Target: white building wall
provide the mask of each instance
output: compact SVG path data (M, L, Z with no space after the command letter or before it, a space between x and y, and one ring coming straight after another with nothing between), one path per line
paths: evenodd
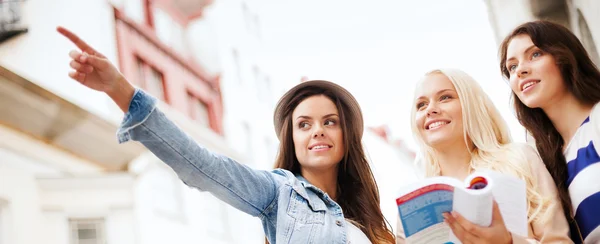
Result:
M70 59L68 52L77 48L65 38L56 32L56 27L60 25L69 28L107 57L107 58L117 65L117 56L114 17L111 6L108 1L100 0L87 1L69 0L28 0L23 2L24 21L28 26L28 32L4 42L0 46L0 65L5 67L69 101L82 107L106 119L121 119L113 114L111 109L117 107L108 101L107 95L89 89L70 79L67 74L71 69L69 65Z
M532 2L539 2L538 5L547 4L561 0L486 0L491 27L494 29L498 46L506 35L507 35L517 26L525 22L537 19L532 12ZM568 21L568 26L575 35L577 35L582 42L593 42L597 51L600 46L600 2L592 0L573 0L571 1L566 1L567 5ZM580 12L590 31L590 36L586 36L582 31L580 23L581 23ZM598 53L594 53L598 61Z
M172 243L264 243L264 234L259 220L226 205L208 193L201 193L182 184L171 170L151 156L145 155L131 164L128 177L102 173L102 169L81 159L71 158L60 153L60 149L40 146L41 142L28 139L18 146L0 143L0 155L13 155L0 158L0 244L54 243L59 244L70 243L69 218L104 218L107 244L136 243L143 244ZM262 169L272 168L278 143L272 125L272 115L275 103L281 94L282 87L289 87L299 81L270 81L268 70L261 67L260 19L252 9L251 2L233 1L216 1L208 8L202 20L192 22L188 31L163 32L172 22L166 15L155 14L159 38L180 51L185 51L187 43L199 62L210 71L222 73L221 81L225 110L225 131L228 143L236 150L243 153L243 162ZM26 0L23 12L30 31L0 44L0 64L54 93L106 119L118 122L122 115L105 95L88 89L69 79L67 75L70 70L68 52L76 47L54 30L59 24L72 30L109 58L114 64L118 64L114 20L111 2L124 9L127 16L139 21L143 20L141 1L135 0L94 1L60 0ZM398 187L413 179L406 162L413 163L407 154L401 153L372 134L365 132L365 145L373 162L374 173L379 183L384 214L393 227L397 210L393 204ZM31 150L18 150L31 147L43 148L41 157ZM66 172L75 174L65 178L55 177Z
M398 214L397 206L395 201L401 188L418 180L416 168L413 165L413 157L409 150L392 146L386 141L374 133L367 129L363 137L363 143L368 159L371 163L371 167L379 188L380 196L380 204L383 214L387 221L391 224L395 232L396 221Z
M490 22L495 33L496 40L499 44L507 34L508 35L512 29L521 24L534 18L533 14L531 12L531 6L524 2L528 0L486 0Z
M39 141L24 140L20 145L0 144L6 151L0 151L0 155L13 155L0 159L0 194L2 213L0 244L51 243L70 243L69 218L104 218L107 243L232 243L261 242L263 236L259 221L227 206L209 194L189 189L180 182L169 168L150 157L142 157L149 169L130 173L137 176L134 182L116 189L106 189L89 178L80 178L79 182L91 184L92 189L78 190L40 177L60 175L66 171L94 174L103 171L86 163L82 165L73 160L68 163L54 162L53 159L64 159L64 156L54 156L47 162L30 150L20 149L38 145ZM109 1L77 1L61 0L55 1L29 0L24 3L23 14L30 31L0 44L0 64L52 92L106 119L119 122L122 115L105 95L88 89L69 79L67 75L70 70L68 52L76 47L55 31L57 25L68 27L118 65L113 9ZM185 52L185 31L172 29L174 22L159 9L154 15L158 37L177 51ZM134 20L143 21L141 1L133 0L111 1L125 9L125 13ZM54 184L52 189L39 189L37 184L41 181ZM60 149L45 147L43 153L59 154ZM20 164L24 160L31 161L29 165ZM129 202L119 203L124 197Z
M260 32L260 17L253 8L252 1L230 0L232 1L216 1L207 8L202 19L191 24L189 29L190 45L201 64L212 72L217 72L221 74L221 86L223 95L225 136L230 144L239 151L247 155L250 160L249 164L259 168L267 169L272 167L278 142L272 124L272 115L277 98L275 91L276 81L271 80L268 70L263 68L260 54L262 50Z
M45 243L46 239L46 232L42 221L43 215L39 207L39 199L37 187L34 175L30 172L16 169L0 167L0 200L2 203L2 222L1 237L4 243L16 244L37 243Z
M69 177L38 177L36 181L38 186L40 199L38 208L42 209L44 216L41 222L44 223L44 227L49 227L53 229L49 234L45 243L70 243L71 231L69 224L70 220L100 219L104 222L103 231L97 235L103 236L107 243L135 243L136 235L133 214L133 196L132 192L134 179L131 175L125 173L117 174Z
M600 63L600 2L589 0L574 0L570 1L569 10L569 14L571 25L571 29L580 39L590 54L594 56L592 58L598 67ZM584 26L588 26L586 31Z

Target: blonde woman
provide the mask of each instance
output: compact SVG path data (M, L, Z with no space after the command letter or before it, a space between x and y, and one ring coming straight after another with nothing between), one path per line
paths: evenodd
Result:
M477 170L492 170L516 176L524 180L527 187L528 227L528 236L519 236L508 231L495 203L492 224L488 227L483 227L472 224L457 213L445 214L445 222L461 242L466 243L573 243L569 238L569 228L562 209L553 180L535 150L528 145L512 143L507 125L491 101L474 79L460 70L435 70L430 72L417 84L411 116L413 134L421 149L420 162L426 177L445 176L463 180L471 173ZM404 232L399 221L397 233L397 243L404 243Z

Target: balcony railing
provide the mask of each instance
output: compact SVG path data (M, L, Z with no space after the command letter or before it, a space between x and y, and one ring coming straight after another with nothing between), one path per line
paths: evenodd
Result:
M22 4L24 0L0 0L0 43L8 39L21 33L27 32L27 29L22 20Z

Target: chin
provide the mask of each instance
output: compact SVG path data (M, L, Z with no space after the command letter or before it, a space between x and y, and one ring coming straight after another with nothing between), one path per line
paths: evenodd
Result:
M539 89L531 93L523 96L519 98L524 105L530 108L541 108L545 100L546 102L549 98L547 94L542 93L542 91L544 90L538 88L542 88L542 87L537 88Z
M539 108L541 103L540 102L538 98L536 97L531 96L521 100L522 103L529 108Z
M318 159L314 159L305 165L304 164L305 167L314 168L328 168L333 166L337 164L338 162L330 158L320 158Z
M430 147L434 147L435 148L436 146L445 144L450 141L448 138L433 138L426 140L426 142Z

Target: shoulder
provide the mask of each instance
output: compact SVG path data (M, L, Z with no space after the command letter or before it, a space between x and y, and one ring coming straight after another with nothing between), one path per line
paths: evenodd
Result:
M525 143L514 143L516 147L524 153L528 160L533 159L539 159L540 157L540 156L536 148L532 145Z
M508 145L508 147L517 153L522 156L522 163L528 165L534 171L546 168L536 148L530 144L513 142Z
M600 102L598 103L596 103L592 109L591 113L591 117L594 117L595 120L598 121L600 116Z
M274 176L275 180L288 185L299 184L299 183L295 175L295 174L290 171L285 169L278 168L270 171L270 173Z
M596 128L596 132L598 132L600 129L600 103L596 103L598 104L595 104L590 113L589 120L589 124L594 125L591 127Z
M598 146L600 142L600 103L594 106L591 111L589 116L580 126L568 145L568 146L564 155L565 155L567 162L574 160L582 156L578 155L582 149L585 148L589 152L593 152L595 148L596 153L600 153L599 147Z
M295 178L294 174L291 171L279 168L275 169L274 169L270 172L281 177L288 178Z
M278 181L280 186L296 189L304 188L304 185L302 184L302 180L298 179L298 176L294 174L294 173L290 171L285 169L277 168L278 169L274 169L270 172L274 177L276 181Z
M528 160L531 159L539 158L539 155L537 149L533 146L529 144L525 143L515 142L513 142L506 145L507 150L511 150L519 153L526 157Z

